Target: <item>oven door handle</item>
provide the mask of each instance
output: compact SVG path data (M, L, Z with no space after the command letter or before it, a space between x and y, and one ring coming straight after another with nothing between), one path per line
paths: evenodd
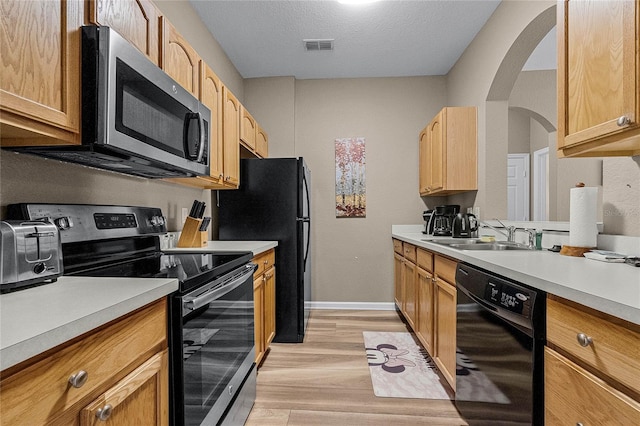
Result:
M243 271L229 282L220 287L211 290L189 300L184 300L183 305L186 310L193 311L198 309L234 290L246 281L249 276L252 276L254 271L258 266L254 264L248 264Z

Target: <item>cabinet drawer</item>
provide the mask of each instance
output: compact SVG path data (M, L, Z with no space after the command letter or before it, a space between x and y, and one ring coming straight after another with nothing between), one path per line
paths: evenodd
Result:
M403 255L403 245L402 241L395 239L393 239L393 243L394 251L395 252L401 255Z
M115 382L125 376L143 361L166 346L166 330L167 326L166 301L163 299L90 334L71 344L49 354L45 357L10 376L2 379L0 383L0 404L2 408L2 423L7 424L24 424L24 414L29 412L29 424L43 424L52 420L77 403L87 403L86 398L94 398ZM87 373L86 382L79 388L73 387L69 382L70 376L77 374L82 370Z
M408 260L414 263L416 263L416 246L413 245L405 242L403 244L403 256Z
M625 425L637 424L640 414L640 403L612 388L603 381L578 366L549 348L545 348L545 425L604 425L608 424Z
M417 258L417 262L418 266L424 270L429 272L433 272L433 254L430 252L418 247L416 256Z
M609 320L605 315L575 304L567 304L553 297L549 297L547 303L547 338L549 342L567 352L606 375L640 393L640 336L640 327L614 319ZM591 342L583 346L578 342L579 337L590 337Z
M258 255L253 258L253 262L259 265L254 273L254 277L257 277L265 272L275 265L275 249L271 249Z
M455 278L457 262L441 256L436 255L434 264L435 270L435 274L442 279L446 281L450 284L455 285Z

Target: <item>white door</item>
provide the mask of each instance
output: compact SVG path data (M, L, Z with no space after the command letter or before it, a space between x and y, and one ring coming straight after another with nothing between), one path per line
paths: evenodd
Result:
M533 221L547 221L549 216L548 211L549 195L548 174L549 148L545 146L545 148L535 151L533 155L533 165L534 169L533 176Z
M508 220L525 221L529 221L529 174L529 154L508 154L508 161L507 174L508 182L507 186L508 190Z

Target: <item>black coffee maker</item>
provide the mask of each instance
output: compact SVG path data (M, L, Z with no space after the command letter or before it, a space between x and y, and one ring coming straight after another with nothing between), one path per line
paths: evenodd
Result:
M460 212L460 205L443 205L441 206L436 206L431 219L433 223L433 230L432 235L437 236L452 236L452 226L454 217Z

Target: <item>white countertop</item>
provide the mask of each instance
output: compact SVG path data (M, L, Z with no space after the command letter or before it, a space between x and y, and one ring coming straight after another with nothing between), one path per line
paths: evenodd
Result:
M178 281L174 279L144 278L102 278L80 277L60 277L56 282L0 295L0 371L10 367L133 311L178 290Z
M243 252L250 251L255 256L272 248L277 247L278 243L277 241L208 241L207 246L200 248L177 248L163 249L163 252L169 253L192 252L204 253L227 252Z
M636 324L640 324L640 268L623 263L609 263L592 260L582 257L565 256L547 250L535 251L464 251L425 241L434 238L417 231L411 231L405 226L393 226L392 237L468 263L555 295L565 298Z

